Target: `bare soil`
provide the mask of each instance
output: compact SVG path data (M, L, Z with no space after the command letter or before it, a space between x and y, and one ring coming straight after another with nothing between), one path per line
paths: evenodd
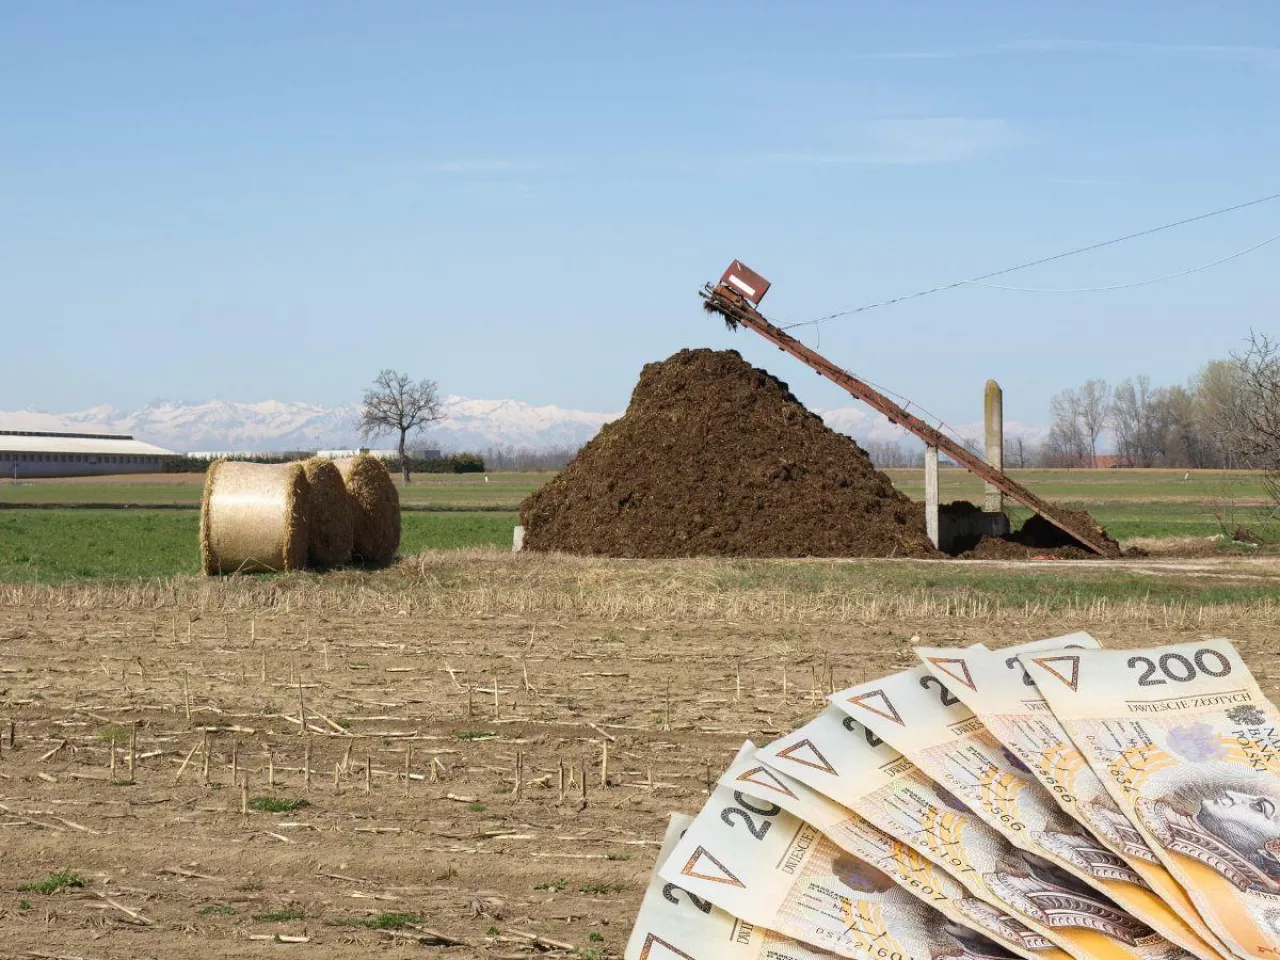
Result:
M923 506L900 493L853 440L828 428L793 396L785 383L745 362L736 351L683 350L662 362L645 365L624 416L606 426L557 477L526 499L521 508L526 549L622 557L736 556L741 557L830 557L937 556L925 533Z
M452 616L421 612L412 593L377 593L376 581L320 605L291 602L286 588L262 582L219 584L205 595L183 584L134 590L8 592L0 606L0 927L2 956L110 958L520 956L559 951L558 943L617 957L625 945L670 810L697 811L708 785L744 738L766 742L817 714L827 691L911 664L910 642L1003 644L1070 631L1082 621L1065 617L892 616L855 622L779 622L721 613L695 621L587 614ZM1153 617L1087 625L1107 645L1130 646L1192 639L1206 629L1192 615L1170 625ZM1270 695L1274 625L1248 619L1232 632ZM241 785L233 780L232 763L247 780L247 797L308 802L294 811L241 813ZM49 894L16 890L63 869L81 876L86 885ZM133 779L128 772L129 738L137 724ZM277 935L308 938L294 947L265 938ZM309 744L311 783L304 785L303 760ZM210 757L206 783L202 750L207 732Z

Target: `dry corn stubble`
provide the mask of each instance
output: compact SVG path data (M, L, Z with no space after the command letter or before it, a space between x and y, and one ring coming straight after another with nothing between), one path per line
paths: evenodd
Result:
M907 620L884 604L879 623L844 630L800 619L838 608L798 606L800 592L786 591L786 626L748 619L755 583L716 579L730 564L711 561L633 562L477 550L461 554L467 593L484 586L509 611L502 587L518 582L575 602L582 618L559 614L524 619L427 616L421 603L457 589L437 572L459 570L459 555L441 552L371 575L343 571L324 577L227 578L51 588L14 594L0 586L0 684L40 685L39 704L0 707L6 807L0 889L11 891L67 864L86 878L113 878L103 889L155 925L110 920L73 889L7 915L4 955L105 956L146 952L175 958L234 952L246 935L308 934L315 956L387 956L390 934L364 926L404 915L415 938L422 923L472 945L458 955L514 956L528 947L501 939L524 926L544 937L617 957L633 921L668 809L694 809L705 800L708 763L718 771L750 730L819 712L822 690L811 695L812 667L830 666L840 686L907 664L907 637L957 645L981 639L994 646L1075 626L1071 614L1005 609L999 620L941 619L942 597ZM1104 642L1129 645L1200 635L1202 625L1126 622L1102 631ZM140 718L135 785L107 787L109 746L117 746L117 777L126 778L126 742L102 737L103 729L126 731ZM1274 652L1274 628L1252 620L1222 630ZM666 596L698 622L658 624L644 611ZM298 736L296 679L302 675L308 724L328 731ZM310 805L280 814L253 802L260 797ZM502 718L491 718L490 680L501 685ZM188 670L194 720L185 724L183 677ZM122 824L128 824L128 874L120 873ZM608 742L608 787L599 784L604 742ZM17 746L9 746L8 719L18 710ZM207 737L211 756L206 787L200 748ZM788 664L790 705L782 699L782 663ZM467 717L467 686L478 685L473 716ZM670 680L670 731L660 730ZM409 797L400 781L411 744ZM589 615L601 611L636 611L634 619ZM372 757L371 794L363 792L367 756ZM521 793L514 796L516 752L520 753ZM174 779L191 748L197 748L180 780ZM804 568L834 570L834 563L806 562ZM249 814L240 814L246 773ZM331 644L327 671L319 638ZM738 663L742 696L733 700ZM274 913L297 920L255 920Z
M399 545L401 529L399 497L386 466L381 459L365 454L335 462L353 502L354 514L353 558L368 564L380 565L392 563Z
M1280 625L1272 561L1224 558L1190 564L1185 570L1166 561L1055 561L1052 574L1059 595L1043 594L1029 599L1018 583L1041 584L1047 565L1036 562L989 562L984 568L1001 574L1000 589L949 589L933 584L900 584L884 578L892 571L917 569L939 574L977 568L970 561L877 563L851 579L848 564L840 561L728 561L706 558L638 562L557 554L513 553L489 547L421 552L372 577L353 571L339 571L322 578L208 580L184 577L122 584L99 582L0 585L0 608L27 610L198 610L203 615L271 609L316 617L329 615L547 618L582 616L611 621L702 623L748 620L773 624L866 624L891 619L942 618L989 625L1027 624L1038 630L1045 622L1064 620L1076 629L1121 624L1171 629L1190 626L1207 631L1239 631L1242 626ZM1110 596L1111 577L1142 574L1142 594ZM1206 586L1237 593L1237 598L1202 602ZM178 625L167 620L163 632L177 638Z
M260 464L220 460L211 465L207 474L201 508L200 545L203 572L207 575L301 570L306 564L310 523L309 486L302 464Z
M351 561L354 539L355 510L341 473L331 460L323 457L314 457L303 462L309 488L311 519L307 555L308 565L317 568L329 568L347 564Z

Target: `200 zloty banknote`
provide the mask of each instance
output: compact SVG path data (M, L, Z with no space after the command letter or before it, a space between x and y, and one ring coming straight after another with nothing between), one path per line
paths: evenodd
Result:
M745 921L855 960L929 960L946 957L971 960L1011 960L1013 954L971 928L957 924L894 882L876 867L838 847L811 824L784 811L780 806L719 785L658 872L663 879Z
M834 955L737 918L708 902L661 878L658 870L693 821L693 816L672 813L657 861L624 954L625 960L685 960L716 957L725 960L830 960Z
M933 656L931 665L946 677L945 682L923 665L833 694L831 701L871 729L964 803L976 816L1016 846L1052 863L1058 870L1115 903L1166 940L1206 960L1216 960L1218 954L1149 889L1134 869L1059 807L1018 760L984 726L950 688L968 684L962 650L944 650ZM1125 949L1132 960L1164 955L1169 944L1145 935L1116 938L1116 947Z
M1113 801L1106 788L1056 718L1018 658L1020 653L1070 649L1098 649L1097 641L1084 632L994 651L969 647L963 650L916 647L916 651L933 674L948 684L948 689L978 716L986 728L1036 779L1062 810L1087 827L1098 840L1127 863L1146 885L1206 943L1223 955L1226 949L1201 919L1183 887L1161 863L1142 836Z
M1062 725L1144 839L1183 886L1208 924L1240 956L1272 960L1280 953L1280 716L1261 692L1250 671L1227 640L1210 640L1143 650L1070 650L1022 654L1020 659Z
M1032 951L1064 951L1082 960L1117 960L1139 956L1186 959L1188 954L1047 859L1014 846L975 816L955 795L942 788L894 748L834 706L793 733L760 749L756 755L779 771L792 775L857 813L956 877L979 901L1024 923L1030 936L1023 945Z
M721 786L761 801L775 803L791 814L816 827L838 846L882 871L885 876L944 915L955 924L977 930L1026 960L1046 960L1045 951L1066 956L1015 918L975 898L957 880L940 867L810 786L763 763L752 746L749 752L742 752L719 780ZM1035 949L1027 947L1027 942L1035 942Z

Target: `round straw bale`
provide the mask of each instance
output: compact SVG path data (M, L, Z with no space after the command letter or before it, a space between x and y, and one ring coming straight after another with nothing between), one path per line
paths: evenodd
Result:
M307 549L308 567L324 568L340 566L351 561L354 529L354 508L340 472L330 459L323 457L313 457L303 462L309 488L311 522Z
M201 509L200 540L203 570L208 575L227 573L288 571L302 569L306 564L310 518L309 488L302 464L262 464L219 460L212 463L207 474Z
M387 564L393 560L400 541L401 526L399 497L386 466L381 459L362 453L356 457L335 461L353 502L355 517L353 545L353 558L371 564Z

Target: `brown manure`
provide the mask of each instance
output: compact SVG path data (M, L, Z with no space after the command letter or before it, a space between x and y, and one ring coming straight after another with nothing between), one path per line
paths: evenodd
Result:
M354 528L354 508L340 471L329 458L314 457L303 462L309 488L311 522L308 543L307 558L308 566L321 569L339 566L349 563L352 556Z
M401 529L399 497L385 464L381 459L362 453L356 457L334 461L352 501L354 516L352 557L367 564L382 565L393 561L400 541Z
M922 505L901 494L853 440L828 428L818 416L805 409L781 381L747 363L736 351L683 350L662 362L645 365L624 417L607 424L559 475L523 502L520 513L527 549L623 557L737 556L742 557L939 557L927 538Z
M1099 556L1071 535L1061 530L1039 515L1031 515L1020 529L1003 538L983 537L960 556L970 559L1024 559L1038 557L1050 557L1058 559L1091 559ZM1106 551L1102 556L1106 558L1121 557L1121 547L1088 512L1058 508L1058 512L1075 525L1090 532Z
M301 464L262 464L221 460L213 463L207 473L201 508L200 541L202 568L206 575L300 570L306 565L310 522L309 489L306 474Z

